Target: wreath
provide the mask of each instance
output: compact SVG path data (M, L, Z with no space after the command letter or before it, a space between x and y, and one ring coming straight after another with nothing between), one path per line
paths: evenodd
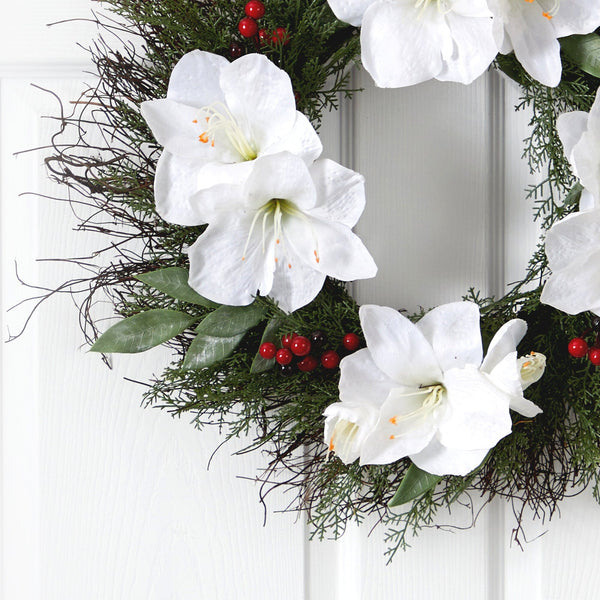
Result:
M76 102L73 114L62 113L47 165L52 178L76 193L69 202L91 205L93 214L81 219L80 230L100 233L112 241L97 253L112 256L87 279L66 282L58 290L78 295L83 333L95 353L140 352L163 343L173 350L173 362L146 387L144 404L189 417L197 428L218 424L227 439L246 435L249 450L262 450L267 460L259 476L261 500L281 485L294 492L288 509L304 511L316 538L341 536L348 522L374 515L384 525L389 559L444 507L449 507L475 492L488 501L499 495L514 504L517 541L525 508L539 517L552 517L561 499L591 485L598 496L600 451L600 379L595 371L600 362L600 304L597 261L600 220L600 105L593 100L600 80L600 8L593 1L425 0L252 0L235 3L230 0L107 0L115 16L95 17L102 33L89 50L98 71L97 82ZM546 235L529 263L527 275L502 298L484 298L471 289L462 300L411 316L390 307L356 304L343 282L375 276L377 265L353 229L366 203L363 176L333 161L319 158L322 148L317 132L324 111L336 107L341 95L353 96L349 69L359 58L378 86L401 87L434 78L469 84L492 65L522 86L522 105L533 108L532 128L523 153L533 170L547 169L543 181L528 191ZM121 319L100 335L93 309L98 297L107 294Z

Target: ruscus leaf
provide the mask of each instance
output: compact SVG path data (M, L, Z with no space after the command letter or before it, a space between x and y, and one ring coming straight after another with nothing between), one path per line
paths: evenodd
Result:
M165 268L136 275L135 278L175 299L189 303L203 306L207 308L215 308L220 305L213 302L200 295L188 285L188 278L189 274L187 269L180 267L168 267Z
M116 323L100 336L89 351L107 353L138 353L159 345L181 333L195 322L196 318L178 311L167 309L153 309L124 319Z
M560 44L563 51L568 58L585 72L595 77L600 77L600 36L595 33L590 33L586 35L573 35L560 39Z
M205 317L201 322L196 329L197 333L215 337L232 337L245 332L257 325L264 317L264 309L261 305L252 304L247 306L229 306L225 305L221 306Z
M183 365L183 369L196 369L209 366L224 359L231 354L244 337L244 332L230 337L219 337L202 334L198 334L193 341L186 353Z
M415 464L411 464L397 490L390 502L387 506L392 507L407 503L421 496L426 492L434 487L443 477L431 474L418 468Z

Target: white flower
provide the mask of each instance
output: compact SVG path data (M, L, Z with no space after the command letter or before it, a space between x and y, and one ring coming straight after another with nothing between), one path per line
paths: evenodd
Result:
M596 0L488 0L489 7L494 15L494 31L501 52L506 54L513 50L517 58L527 72L544 85L552 87L557 86L560 81L562 69L558 38L574 34L583 34L593 32L600 24L600 3Z
M523 390L540 380L544 373L546 365L546 357L544 354L537 352L532 352L529 354L518 358L518 365L520 372L520 377L522 388Z
M557 126L565 153L584 188L580 203L580 212L572 214L553 225L546 235L545 249L551 274L544 287L541 297L542 302L570 314L575 314L589 310L600 315L600 201L600 94L598 94L589 114L579 111L564 114L559 117Z
M327 274L342 281L374 277L377 270L372 258L358 237L351 231L365 207L364 181L362 176L330 160L319 160L308 166L297 156L285 152L257 158L250 174L243 185L220 184L197 193L191 201L192 210L198 207L198 223L208 220L208 228L189 249L190 267L190 285L200 294L216 302L231 305L250 304L258 293L272 297L284 311L291 312L312 301L321 288Z
M307 118L296 110L290 77L264 56L257 54L246 55L230 63L224 57L196 50L183 56L174 68L170 78L166 99L143 102L141 111L157 140L165 148L157 164L154 187L157 213L167 221L182 225L197 224L197 207L192 210L189 200L195 192L223 182L240 183L248 176L254 158L287 150L300 156L309 164L320 155L322 148L319 138Z
M327 0L338 18L354 25L361 25L361 57L363 65L379 87L404 87L431 79L470 83L484 72L497 54L498 48L493 35L491 14L484 0Z
M542 410L524 398L520 364L517 360L516 346L526 331L526 323L518 318L507 322L495 335L483 360L478 307L473 303L462 302L443 305L431 310L416 325L391 308L368 305L360 307L360 318L368 347L345 358L341 363L340 400L326 409L325 442L346 463L360 457L360 464L388 464L408 455L419 468L431 473L465 475L478 466L492 447L503 437L510 433L512 425L509 407L531 418Z

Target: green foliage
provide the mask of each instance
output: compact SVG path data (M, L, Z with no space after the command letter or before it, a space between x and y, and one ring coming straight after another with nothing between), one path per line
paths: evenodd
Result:
M126 318L118 322L108 329L91 347L89 351L105 353L135 353L142 352L159 345L180 334L194 322L195 318L187 314L167 309L152 309Z
M407 471L398 488L388 505L390 507L395 507L410 502L422 496L437 485L441 481L442 477L428 473L417 467L416 465L412 464Z
M177 300L193 304L197 304L209 308L215 308L219 305L201 296L188 285L189 270L181 267L167 267L155 271L151 271L136 276L137 279Z

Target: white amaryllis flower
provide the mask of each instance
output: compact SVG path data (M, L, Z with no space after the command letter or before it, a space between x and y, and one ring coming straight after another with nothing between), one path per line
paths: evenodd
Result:
M360 319L368 347L343 359L341 364L340 401L326 408L325 442L345 463L360 458L360 464L388 464L408 455L420 469L435 474L465 475L478 466L492 447L512 430L509 407L530 418L542 411L523 396L522 365L517 358L516 346L526 332L526 323L519 319L510 320L493 337L484 360L478 308L474 303L460 302L440 306L427 313L416 325L391 308L369 305L360 307Z
M553 225L546 235L545 249L551 274L542 292L540 301L570 314L575 314L589 310L600 315L600 127L600 93L598 93L589 114L581 111L567 113L558 117L557 126L566 156L584 188L580 202L580 212L570 215Z
M493 35L491 14L485 0L328 0L333 11L340 20L361 26L361 57L363 65L379 87L404 87L432 79L470 83L486 70L499 50Z
M365 206L364 181L362 176L330 160L319 160L307 166L300 157L286 152L256 158L250 175L242 185L220 184L199 192L192 198L192 208L198 207L198 223L209 222L208 228L189 249L190 269L189 283L199 294L219 303L231 305L248 305L257 294L272 296L283 310L291 312L312 301L323 285L326 275L344 281L374 277L377 269L371 256L360 240L351 230L358 220Z
M513 50L517 58L527 72L534 78L546 86L555 87L560 82L562 70L558 38L574 34L585 34L594 31L600 24L600 3L596 0L488 0L489 7L494 15L494 32L501 52L505 54Z
M249 175L253 159L285 150L296 154L309 163L317 159L322 150L321 141L307 118L296 110L293 88L289 76L263 55L248 54L231 63L221 56L196 49L183 56L174 68L170 78L166 99L143 102L141 111L157 140L165 148L157 164L154 187L157 213L167 221L181 225L191 225L197 222L197 206L192 210L189 200L195 192L223 182L240 183Z

